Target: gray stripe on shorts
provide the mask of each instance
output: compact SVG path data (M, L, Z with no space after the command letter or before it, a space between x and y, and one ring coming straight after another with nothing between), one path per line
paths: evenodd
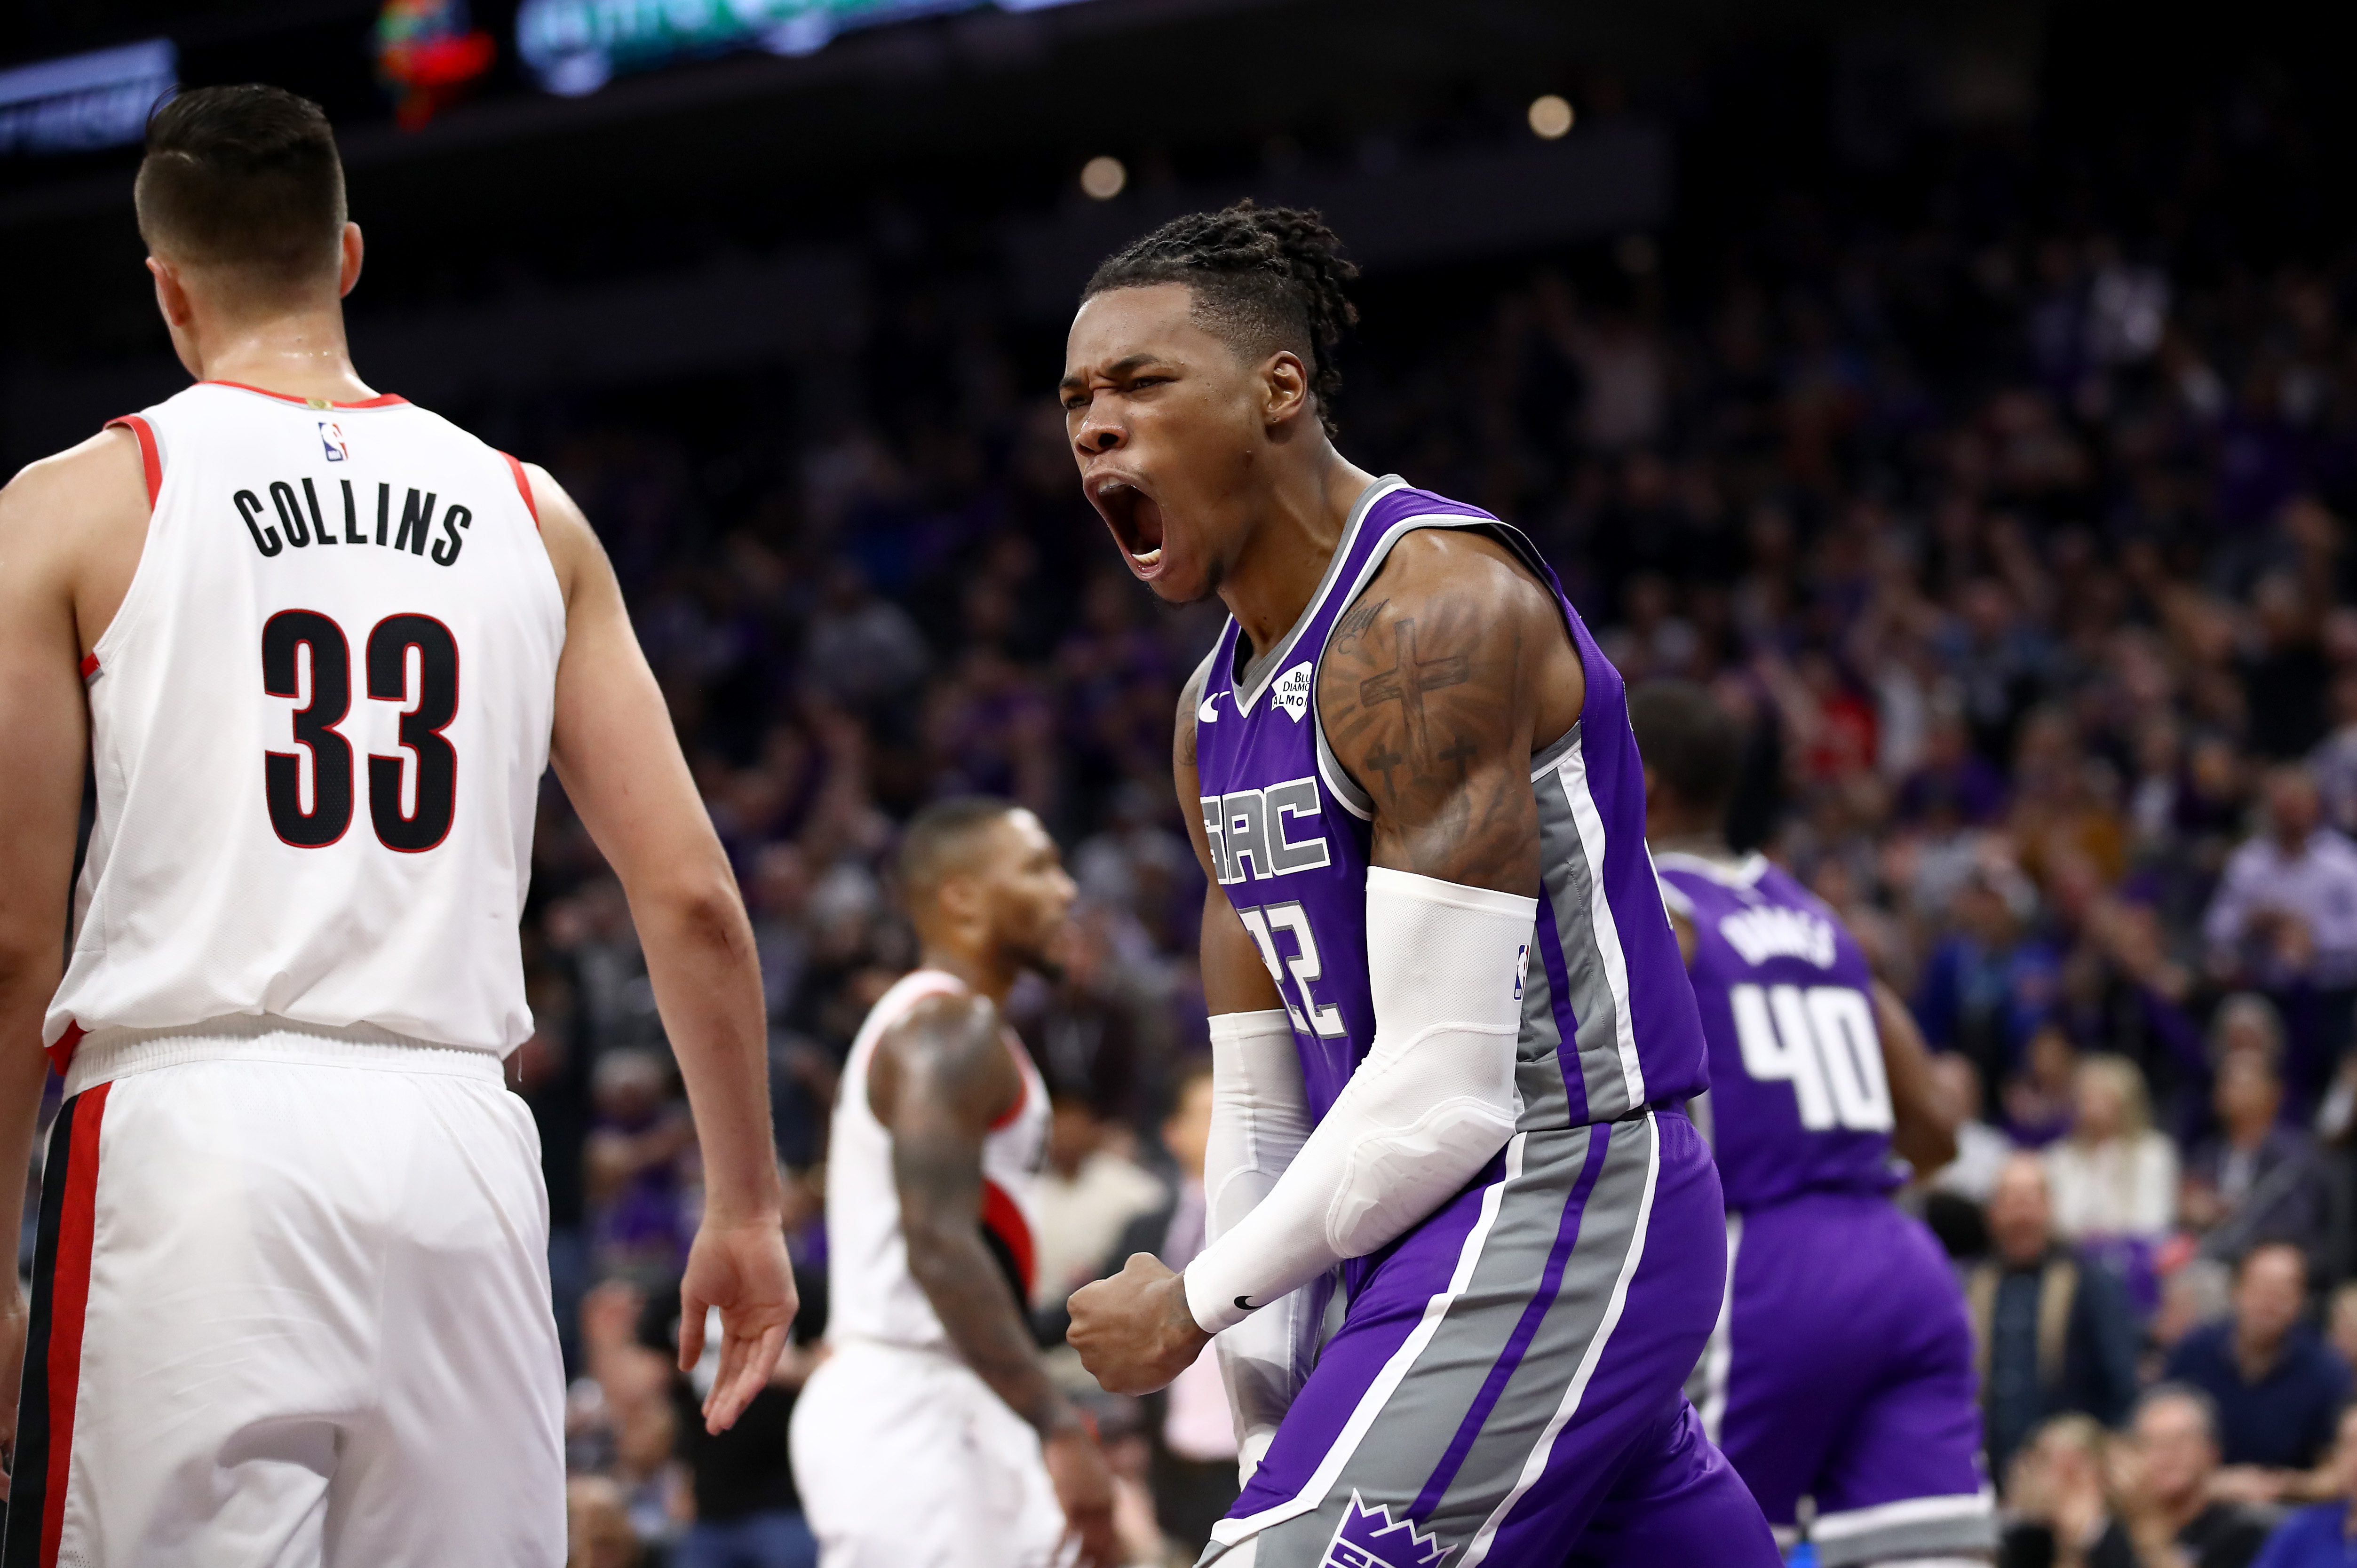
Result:
M1647 1117L1626 1122L1528 1133L1521 1178L1509 1186L1471 1281L1316 1509L1261 1530L1254 1568L1310 1568L1318 1563L1356 1495L1403 1518L1448 1452L1544 1276L1566 1209L1596 1136L1610 1140L1566 1262L1558 1292L1435 1509L1415 1524L1461 1549L1515 1485L1600 1327L1631 1247L1652 1158L1653 1131ZM1222 1553L1215 1545L1201 1561L1209 1564Z
M1891 1560L1993 1552L2001 1543L1992 1495L1986 1490L1979 1495L1916 1498L1821 1518L1810 1532L1819 1563L1826 1568L1851 1568Z

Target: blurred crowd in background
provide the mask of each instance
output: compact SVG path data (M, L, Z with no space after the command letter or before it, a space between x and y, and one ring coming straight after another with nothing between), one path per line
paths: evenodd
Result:
M1752 736L1730 836L1788 865L1842 914L1921 1020L1963 1133L1961 1158L1912 1191L1960 1262L1980 1340L1992 1472L2015 1512L2008 1561L2105 1561L2194 1494L2244 1523L2339 1487L2333 1425L2357 1351L2357 1300L2331 1293L2357 1263L2357 1057L2349 1052L2357 979L2357 267L2244 264L2219 212L2297 158L2298 126L2260 114L2207 124L2177 157L2056 193L2033 142L1956 144L1903 212L1860 215L1833 193L1785 199L1699 266L1674 271L1651 236L1506 277L1421 277L1368 291L1366 345L1347 354L1341 446L1361 465L1480 503L1534 533L1630 682L1673 675L1708 683ZM914 958L888 871L897 822L929 798L988 790L1031 806L1063 842L1084 899L1060 976L1027 982L1013 1010L1056 1099L1037 1311L1050 1337L1061 1300L1186 1179L1161 1135L1205 1037L1192 944L1202 890L1168 773L1174 694L1218 628L1217 607L1168 610L1131 582L1078 489L1059 413L1006 338L986 282L928 273L897 289L866 351L883 407L714 440L693 405L584 424L540 453L602 530L752 908L770 997L778 1141L798 1180L794 1233L813 1326L824 1302L818 1188L834 1077L866 1008ZM552 785L539 840L530 953L540 1030L518 1067L548 1145L562 1313L575 1325L576 1451L647 1548L704 1563L693 1532L792 1501L774 1436L766 1466L716 1465L659 1357L674 1329L658 1308L695 1218L695 1154L622 897ZM1128 1474L1146 1482L1169 1438L1155 1415L1106 1413Z
M1625 676L1706 682L1752 737L1729 835L1788 865L1839 911L1919 1016L1962 1133L1960 1158L1908 1190L1956 1258L1979 1339L1992 1476L2008 1505L2007 1563L2103 1564L2246 1562L2284 1509L2345 1492L2357 1452L2334 1428L2357 1354L2357 1056L2350 1052L2357 966L2357 257L2287 262L2244 244L2255 207L2303 202L2303 126L2260 94L2227 95L2179 142L2071 163L2031 133L1932 138L1904 168L1784 191L1730 227L1695 222L1533 263L1371 279L1338 413L1347 456L1491 509L1533 533ZM930 799L985 790L1030 806L1062 843L1082 897L1059 975L1025 981L1011 1008L1055 1101L1034 1314L1052 1347L1063 1298L1169 1213L1201 1157L1189 1130L1206 1036L1194 944L1203 889L1169 781L1174 700L1222 612L1163 607L1132 581L1080 491L1051 389L1056 347L1015 320L1005 280L942 255L880 255L855 395L750 379L540 409L502 442L547 465L599 528L752 911L770 1014L773 1108L805 1304L797 1348L735 1434L703 1434L699 1373L675 1373L676 1281L699 1202L694 1142L622 894L552 780L538 830L526 952L538 1033L510 1065L543 1133L568 1377L576 1560L607 1567L808 1562L782 1433L824 1316L823 1143L837 1069L866 1008L916 958L889 869L899 824ZM1098 1401L1141 1557L1192 1561L1202 1467L1227 1464L1192 1410Z

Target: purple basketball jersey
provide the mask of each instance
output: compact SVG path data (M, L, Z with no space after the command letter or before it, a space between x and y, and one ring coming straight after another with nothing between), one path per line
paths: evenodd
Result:
M1690 973L1709 1050L1711 1088L1706 1119L1729 1210L1758 1208L1807 1190L1885 1190L1898 1184L1889 1151L1894 1114L1872 1007L1870 971L1854 938L1821 900L1760 855L1733 866L1676 853L1657 857L1664 898L1692 921L1696 945Z
M1231 619L1205 663L1196 728L1201 811L1220 882L1259 949L1290 1012L1311 1111L1321 1119L1372 1043L1375 1028L1367 963L1364 902L1373 804L1335 759L1316 714L1318 665L1336 621L1372 579L1398 539L1416 528L1480 528L1513 550L1554 593L1586 672L1586 698L1578 723L1532 759L1543 886L1524 975L1517 1071L1523 1132L1615 1121L1654 1102L1684 1100L1707 1087L1703 1033L1643 841L1643 779L1619 673L1599 651L1547 566L1522 534L1478 509L1408 487L1395 477L1379 481L1361 499L1321 583L1296 625L1247 688L1238 685L1238 626ZM1451 660L1449 649L1403 647L1402 683L1429 679Z

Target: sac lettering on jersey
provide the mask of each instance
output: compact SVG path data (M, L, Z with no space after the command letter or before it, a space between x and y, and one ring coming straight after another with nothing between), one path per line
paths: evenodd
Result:
M298 481L271 480L260 490L242 487L230 499L253 545L264 558L277 557L287 549L366 545L405 551L447 568L457 562L474 516L473 508L453 501L444 505L436 520L437 494L407 487L396 514L392 483L381 481L375 488L372 531L364 525L363 500L350 479L337 480L324 508L317 482L307 476Z
M1327 867L1332 856L1321 825L1316 837L1296 835L1323 816L1316 779L1305 777L1262 788L1249 788L1198 800L1213 859L1222 886Z

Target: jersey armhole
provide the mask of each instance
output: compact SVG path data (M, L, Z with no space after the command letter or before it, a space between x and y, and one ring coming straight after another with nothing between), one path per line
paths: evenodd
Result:
M508 466L514 483L534 524L536 531L541 527L541 521L528 476L520 461L502 450L500 455Z
M136 413L120 416L106 423L104 428L126 427L135 435L141 453L146 489L151 510L156 506L159 495L162 474L160 449L149 420Z

